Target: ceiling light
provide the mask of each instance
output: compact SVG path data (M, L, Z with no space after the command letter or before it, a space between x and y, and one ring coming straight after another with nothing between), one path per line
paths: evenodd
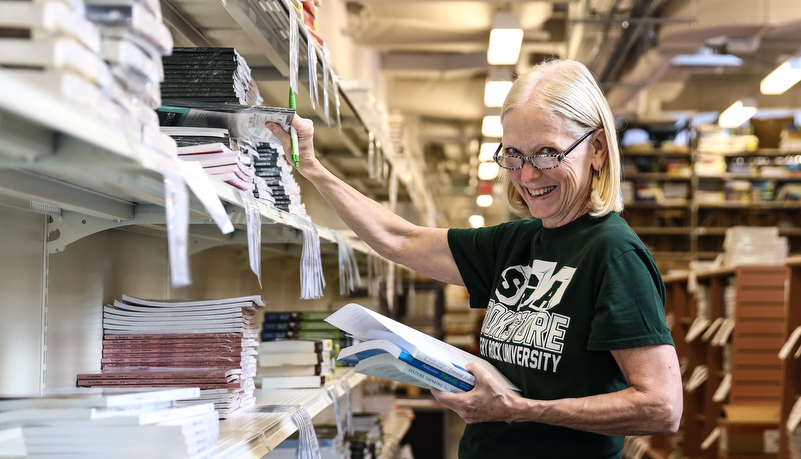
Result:
M498 174L500 170L500 166L494 162L484 162L479 164L478 171L478 178L481 180L493 180Z
M485 84L484 103L485 107L501 107L513 83L510 81L491 81L487 80Z
M491 29L487 59L488 63L492 65L512 65L517 64L519 58L523 36L523 31L520 23L520 19L515 14L507 12L500 12L494 17L492 31Z
M801 57L793 57L783 63L761 81L760 86L760 90L762 94L781 94L801 80Z
M484 217L480 215L472 215L468 218L469 224L470 222L471 227L476 228L483 227L485 223Z
M493 196L484 194L482 195L477 196L476 200L476 204L480 207L488 207L492 205L493 201Z
M733 55L726 54L697 53L699 54L685 55L678 55L671 59L671 64L675 66L700 67L704 66L719 67L736 67L742 65L742 59Z
M737 101L721 113L718 121L718 125L723 128L735 128L740 126L756 114L757 110L756 104L753 99L743 99Z
M487 162L494 161L494 155L497 149L500 144L499 142L485 142L480 145L478 160L481 162Z
M503 128L501 122L499 115L488 115L483 118L482 125L482 135L486 137L502 137Z

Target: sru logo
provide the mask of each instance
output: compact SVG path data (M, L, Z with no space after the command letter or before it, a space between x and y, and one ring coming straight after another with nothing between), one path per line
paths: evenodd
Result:
M507 306L517 306L517 312L527 308L536 311L546 311L558 305L575 271L575 268L563 267L555 274L556 263L539 260L534 260L531 266L513 266L506 269L501 275L502 279L496 293L497 300Z

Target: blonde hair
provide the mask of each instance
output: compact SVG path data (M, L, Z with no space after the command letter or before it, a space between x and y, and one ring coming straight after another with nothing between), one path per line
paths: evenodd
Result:
M603 129L608 147L606 163L599 174L593 174L592 191L587 203L591 217L598 217L623 210L623 200L620 188L621 176L621 155L611 109L597 81L587 67L580 63L572 60L553 59L539 63L522 75L516 80L507 96L501 111L501 121L511 109L527 104L539 107L547 113L560 116L568 122L568 127L576 138L590 130ZM507 203L513 212L521 216L530 216L527 205L504 173L505 186Z

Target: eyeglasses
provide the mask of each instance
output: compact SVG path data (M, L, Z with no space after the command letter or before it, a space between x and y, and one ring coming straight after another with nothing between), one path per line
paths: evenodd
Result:
M525 162L529 162L533 167L542 170L552 169L558 167L563 159L582 142L595 132L594 130L587 133L578 140L572 145L560 154L545 154L529 156L513 155L501 154L503 147L500 143L494 155L494 159L499 166L507 170L519 170L523 168Z

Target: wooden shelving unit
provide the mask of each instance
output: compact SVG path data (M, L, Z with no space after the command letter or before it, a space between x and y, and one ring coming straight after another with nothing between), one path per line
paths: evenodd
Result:
M685 386L683 420L681 434L681 457L712 459L718 457L718 444L710 436L720 424L723 404L758 406L779 406L787 386L778 353L785 340L786 327L792 317L785 306L786 282L789 270L786 266L740 266L681 275L664 277L666 288L666 311L673 323L672 332L682 367ZM726 320L733 320L733 329L728 337L721 334ZM707 378L692 388L689 382L704 370ZM730 377L731 384L729 391L718 393L722 382Z
M792 459L791 449L792 445L786 426L790 411L801 396L801 359L795 357L794 352L790 352L788 356L782 360L781 414L779 428L780 435L779 454L778 459ZM789 269L788 280L788 287L786 307L786 318L784 330L784 338L786 342L796 328L801 327L801 256L789 257L786 263ZM789 350L792 351L797 349L798 343Z
M733 226L779 226L781 236L788 237L791 255L801 253L801 203L796 201L734 201L708 202L697 197L699 189L714 189L724 193L727 184L736 180L755 183L769 181L777 184L773 193L778 193L779 185L787 183L801 183L801 174L795 171L782 175L759 173L728 172L712 176L695 174L694 165L698 151L679 152L654 149L645 151L623 151L624 167L623 180L638 186L651 187L655 184L664 189L686 182L688 192L684 198L654 199L646 193L642 196L635 191L635 199L625 202L624 217L650 249L660 269L665 273L672 269L687 269L692 260L713 260L722 253L725 230ZM761 149L754 152L720 154L728 160L741 157L745 159L764 158L770 160L797 155L799 152L784 152L774 149ZM667 165L686 162L691 169L692 173L667 171Z

